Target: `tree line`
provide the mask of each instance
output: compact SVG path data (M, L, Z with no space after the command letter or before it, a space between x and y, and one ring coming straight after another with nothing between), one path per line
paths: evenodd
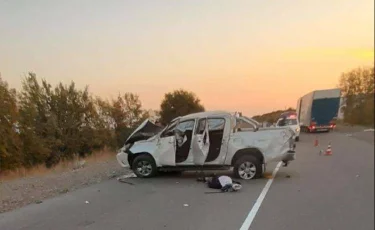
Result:
M86 87L79 90L74 83L67 85L60 83L54 87L45 80L39 81L34 73L30 73L23 79L22 88L19 92L12 88L0 77L0 172L11 170L21 167L29 168L41 164L51 167L63 160L70 160L77 156L84 157L104 148L116 149L122 146L126 139L141 122L150 117L150 111L143 108L139 96L133 93L125 93L114 99L108 100L93 96ZM204 111L204 107L194 93L182 90L176 90L166 94L161 104L160 117L160 122L166 124L175 117L194 112Z
M19 167L30 167L40 164L44 164L48 167L52 167L62 160L70 160L77 156L84 157L107 147L113 149L121 147L128 136L142 121L150 116L150 111L143 108L138 95L133 93L124 93L114 99L108 100L93 96L86 87L78 90L73 81L70 85L58 84L54 87L45 80L39 81L34 73L30 73L23 79L22 88L19 92L12 88L0 77L0 172L15 169ZM349 124L366 125L374 125L374 67L367 68L357 68L342 74L340 78L339 85L342 91L342 96L347 99L344 108L344 121ZM159 114L161 123L165 125L175 117L206 110L194 93L180 89L165 94L160 106ZM275 123L282 112L294 110L290 108L252 117L261 122Z
M375 92L374 87L374 67L360 67L344 73L340 76L339 85L341 89L343 98L344 96L344 102L345 102L343 107L344 115L344 122L349 124L358 125L370 126L374 126L374 96Z
M260 115L253 116L252 118L258 121L259 122L267 122L271 124L275 123L279 118L282 113L291 111L295 111L295 109L290 107L291 108L289 108L285 110L278 110L267 113Z

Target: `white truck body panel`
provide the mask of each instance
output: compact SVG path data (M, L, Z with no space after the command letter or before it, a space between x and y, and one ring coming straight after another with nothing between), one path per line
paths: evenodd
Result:
M296 110L297 116L298 119L298 114L300 114L301 106L302 98L299 98L297 102Z
M311 92L307 94L300 98L300 102L299 111L297 111L298 119L301 126L306 125L304 126L309 126L311 121L311 111L314 94L314 92Z
M341 93L341 90L338 88L333 89L319 90L314 91L314 97L312 98L316 99L331 98L336 98L340 97Z
M312 107L313 100L317 99L332 98L336 98L340 97L342 91L338 88L333 88L335 89L316 90L309 93L300 98L297 103L297 112L299 120L301 126L309 126L311 121L311 117Z

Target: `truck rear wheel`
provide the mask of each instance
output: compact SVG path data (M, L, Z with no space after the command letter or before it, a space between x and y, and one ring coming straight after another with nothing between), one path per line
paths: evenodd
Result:
M234 167L233 172L235 177L238 178L248 180L255 179L261 177L262 173L262 165L260 161L254 156L250 155L245 155L241 157L234 163Z

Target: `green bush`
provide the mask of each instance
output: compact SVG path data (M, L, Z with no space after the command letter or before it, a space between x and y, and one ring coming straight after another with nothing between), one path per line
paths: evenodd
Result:
M30 167L40 164L44 164L49 168L64 159L72 159L78 156L82 158L106 147L115 148L121 147L127 137L149 114L143 109L138 96L131 93L127 93L109 102L91 96L87 87L82 90L77 88L73 82L68 85L59 84L53 87L44 80L39 82L35 74L30 73L23 79L22 90L17 94L15 90L8 87L7 83L0 78L0 171L11 170L21 166Z
M374 76L374 67L366 67L364 68L357 68L345 73L341 74L339 85L342 91L342 95L346 100L346 104L344 108L344 122L349 124L358 125L370 126L374 126Z

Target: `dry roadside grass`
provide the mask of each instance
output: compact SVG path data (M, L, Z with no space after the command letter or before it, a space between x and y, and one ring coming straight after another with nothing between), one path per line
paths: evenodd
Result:
M92 184L99 183L103 181L111 179L126 173L124 169L120 167L116 160L115 153L108 151L96 152L91 156L84 159L85 163L83 167L78 168L80 160L78 159L68 162L62 162L49 170L43 166L38 166L31 169L19 169L15 171L0 175L0 213L12 210L33 203L39 203L46 199L78 189Z
M19 168L15 170L2 173L0 173L0 181L4 182L6 181L10 181L27 177L39 177L47 175L66 172L76 168L79 164L80 161L85 161L86 165L90 163L91 164L111 160L116 156L113 152L106 150L102 150L104 151L97 152L90 156L84 159L76 158L74 160L66 161L62 161L58 164L52 168L48 168L44 165L39 165L29 169L23 168Z

